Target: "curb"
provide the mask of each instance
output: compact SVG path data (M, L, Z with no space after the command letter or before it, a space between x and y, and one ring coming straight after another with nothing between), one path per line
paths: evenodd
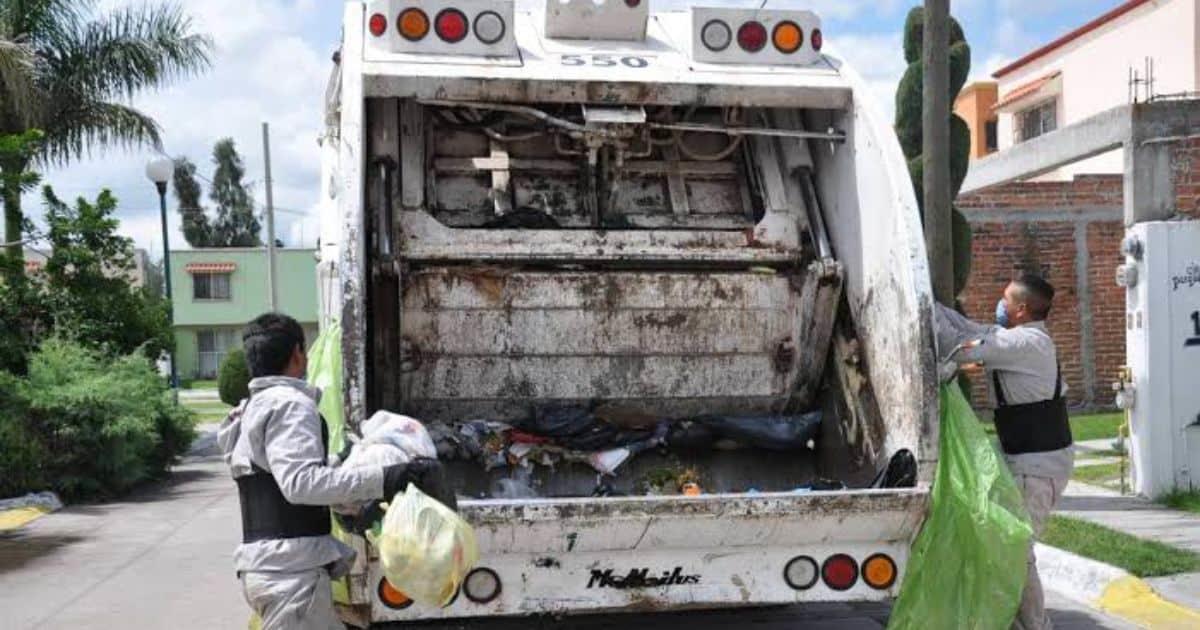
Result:
M63 504L54 493L45 492L12 499L0 500L0 532L6 532L16 530L39 518L62 508Z
M1155 628L1200 628L1200 611L1171 602L1159 596L1149 584L1121 569L1053 547L1038 543L1036 547L1037 562L1040 576L1047 587L1090 605L1102 611L1142 627Z

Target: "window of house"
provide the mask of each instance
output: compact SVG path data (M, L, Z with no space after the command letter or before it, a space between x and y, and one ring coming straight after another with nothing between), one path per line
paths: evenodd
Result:
M998 121L994 120L990 120L985 123L985 140L986 144L985 148L988 153L994 152L998 150Z
M197 332L198 367L197 377L207 379L218 377L219 368L228 352L240 343L237 329L202 329Z
M1017 141L1026 141L1053 131L1057 128L1057 103L1053 99L1016 113L1016 130L1018 134Z
M231 273L194 273L193 276L194 300L231 300Z

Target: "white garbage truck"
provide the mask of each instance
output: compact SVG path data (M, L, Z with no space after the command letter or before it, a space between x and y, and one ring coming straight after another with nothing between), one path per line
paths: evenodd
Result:
M344 534L360 553L354 572L336 588L339 610L357 627L421 619L668 610L888 599L897 594L913 539L925 515L937 450L937 381L929 272L917 205L901 148L862 79L836 54L837 34L823 31L820 17L795 2L748 3L748 8L639 0L371 0L346 3L343 39L327 95L320 275L323 320L342 329L344 414L351 428L380 409L410 415L453 442L444 459L460 495L460 512L476 529L482 558L449 607L421 607L387 583L368 540ZM598 423L564 441L546 429L562 418Z

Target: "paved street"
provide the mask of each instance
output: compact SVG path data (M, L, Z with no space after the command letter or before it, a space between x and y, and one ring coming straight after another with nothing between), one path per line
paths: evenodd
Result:
M230 567L230 552L238 536L239 519L236 497L220 460L212 454L211 441L199 443L210 456L190 458L167 483L148 489L118 504L73 507L42 519L20 531L0 535L0 628L172 628L178 630L210 630L216 628L244 628L248 614ZM694 630L751 626L763 630L803 628L881 628L886 624L887 606L830 606L634 617L613 615L560 621L524 619L485 624L488 629L549 628L660 628L684 622ZM1058 629L1127 628L1124 624L1103 618L1075 603L1052 595L1053 616ZM447 628L481 627L477 624L455 623L424 627Z

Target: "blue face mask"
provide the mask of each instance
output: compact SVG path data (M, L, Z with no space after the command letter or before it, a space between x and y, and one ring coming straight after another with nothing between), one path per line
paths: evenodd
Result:
M996 323L1000 326L1006 328L1009 326L1010 321L1005 301L1002 298L998 303L996 308L995 317Z

